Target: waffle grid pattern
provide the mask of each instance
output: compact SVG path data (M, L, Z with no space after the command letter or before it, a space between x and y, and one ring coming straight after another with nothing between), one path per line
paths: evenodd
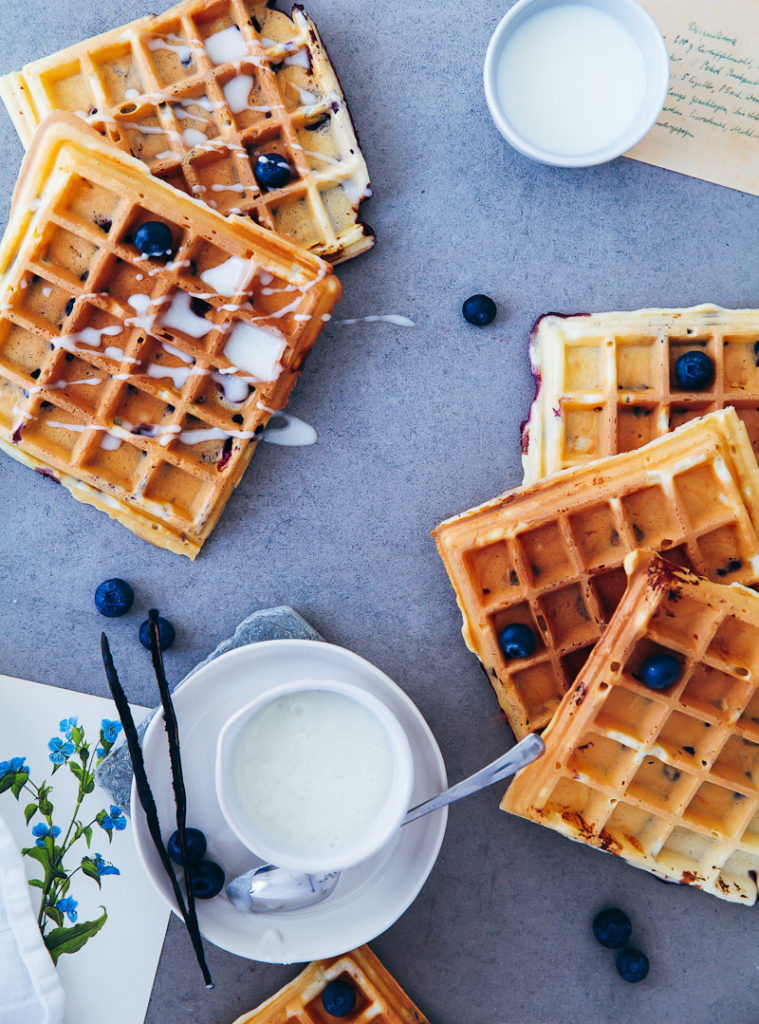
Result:
M504 799L504 809L553 827L572 838L598 846L666 878L695 885L729 901L755 903L759 865L759 595L742 587L714 584L673 567L651 554L632 555L630 586L605 635L544 735L547 747L544 759L522 771ZM653 691L639 682L644 659L661 651L675 652L682 666L681 678L665 691Z
M15 261L0 279L4 292L0 318L0 430L5 450L14 456L29 455L48 476L69 478L95 489L107 509L129 506L137 519L136 533L193 556L213 526L232 488L236 485L272 412L286 404L301 364L337 296L327 267L287 246L266 250L270 234L247 226L235 229L213 214L215 234L194 217L195 205L151 180L136 163L131 184L120 192L115 162L88 147L106 145L75 119L65 119L60 131L65 135L78 130L86 140L80 151L61 155L55 173L44 184ZM231 364L223 350L236 323L275 332L284 348L279 375L271 382L260 381ZM145 258L132 241L139 224L152 219L170 225L177 252L169 264ZM217 294L198 276L232 258L253 260L234 294ZM180 317L179 326L162 323L178 298L203 312ZM181 329L188 321L206 333L197 338ZM145 299L138 311L128 300L137 294ZM225 397L231 384L236 391L233 402Z
M759 310L727 310L709 305L690 309L654 310L567 317L549 315L539 320L531 340L532 368L540 384L525 433L525 484L549 474L605 456L635 449L692 419L729 405L736 408L747 427L755 452L759 452ZM691 392L680 389L673 373L677 359L688 351L704 351L715 364L714 382L704 391Z
M745 430L733 410L723 410L664 437L639 452L624 454L524 487L440 525L433 532L464 616L463 638L483 664L517 738L546 725L604 629L625 591L624 557L640 546L666 551L669 558L714 579L752 584L759 581L759 537L752 507L757 495L757 468ZM532 657L507 661L497 640L501 630L513 621L527 624L539 641Z
M152 173L225 213L243 214L335 263L356 255L373 245L373 234L358 221L359 202L371 194L368 173L339 84L312 22L296 4L291 19L258 0L186 0L160 16L138 21L34 63L0 81L0 92L24 141L29 143L35 126L49 111L66 110L80 115L122 149L145 161ZM260 189L252 170L259 155L275 152L284 155L294 173L288 185L269 191ZM214 35L210 54L205 42Z
M427 1024L427 1019L413 1003L369 948L364 946L341 956L312 963L289 984L258 1008L238 1018L235 1024L331 1024L336 1018L323 1009L321 994L328 983L335 979L343 979L353 986L357 996L355 1008L348 1015L340 1018L347 1024Z

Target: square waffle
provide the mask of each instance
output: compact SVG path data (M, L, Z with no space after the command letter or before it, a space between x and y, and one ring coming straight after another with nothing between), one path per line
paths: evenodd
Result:
M551 827L577 841L589 843L667 879L688 883L731 902L756 903L759 866L759 595L743 586L715 584L666 562L651 553L638 552L628 557L629 586L607 629L544 734L546 755L517 774L502 803L503 809ZM640 681L644 659L661 652L673 653L682 666L679 679L664 690L651 690Z
M625 590L624 557L640 546L668 552L668 557L714 579L752 584L759 581L759 473L745 427L733 409L726 409L689 423L640 449L562 472L532 485L516 489L438 526L433 533L462 610L464 639L483 664L517 738L546 725L604 629ZM529 625L538 641L530 657L507 661L499 645L499 635L506 625L517 622Z
M0 94L25 145L29 144L40 121L53 110L76 113L123 150L145 161L152 173L225 213L244 214L335 264L371 248L375 237L359 220L360 203L371 194L367 170L340 85L313 22L297 4L289 17L263 0L185 0L159 16L148 16L35 62L0 79ZM266 190L259 187L253 170L259 155L282 154L290 165L291 178L283 187Z
M75 498L98 507L150 542L194 558L246 467L269 416L286 405L303 361L340 295L340 286L328 264L247 220L226 218L147 174L143 164L119 151L73 115L56 114L43 124L22 168L5 237L0 245L0 449L67 487ZM156 220L170 227L175 252L168 262L143 256L133 242L138 226Z
M338 1018L324 1011L322 993L329 982L338 979L348 983L355 992L356 1000L354 1009L339 1018L347 1024L428 1024L427 1019L399 986L367 945L343 955L312 963L290 983L256 1009L238 1018L235 1024L326 1024Z
M620 452L634 450L683 423L727 405L735 407L746 424L755 452L759 453L759 309L729 310L707 305L686 309L653 309L571 316L549 314L539 319L531 335L530 354L537 391L523 434L524 483L531 483L554 472ZM674 367L681 354L697 350L709 356L714 366L714 381L702 391L686 391L679 387Z

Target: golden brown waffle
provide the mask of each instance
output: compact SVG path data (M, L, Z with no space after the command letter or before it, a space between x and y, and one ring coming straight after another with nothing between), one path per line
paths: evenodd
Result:
M329 265L248 221L224 217L150 176L141 163L123 154L73 115L57 114L46 120L24 162L0 256L0 446L5 452L66 486L77 499L98 507L150 542L193 557L211 531L252 454L258 437L273 411L284 408L304 359L338 298L341 289ZM134 244L136 228L147 221L160 221L171 228L175 253L169 262L143 257Z
M158 17L148 16L28 65L22 71L0 78L0 94L25 145L30 143L37 125L50 111L62 110L78 114L124 150L145 161L152 173L225 213L240 212L336 264L372 247L373 233L359 221L361 201L371 195L368 174L339 82L313 23L297 4L291 18L260 0L185 0ZM262 192L253 173L259 155L281 153L290 165L291 179L284 187Z
M548 723L564 692L569 688L620 600L627 583L622 564L627 553L641 546L668 552L667 557L714 579L752 584L759 580L759 473L745 427L733 409L725 409L688 424L640 449L563 472L530 486L514 490L438 526L433 533L462 610L464 640L482 662L517 738ZM529 625L538 640L532 657L508 661L499 647L499 635L506 625L517 622Z
M348 1024L427 1024L427 1019L414 1004L368 947L363 946L344 955L312 963L290 983L256 1009L238 1018L235 1024L329 1024L338 1018L324 1011L322 993L329 982L338 979L349 983L357 995L354 1010L339 1019Z
M546 755L519 773L502 801L502 808L550 827L571 838L617 854L633 864L668 879L688 883L732 902L755 903L759 868L759 595L741 585L720 586L676 567L649 553L637 552L624 563L630 574L629 587L603 636L545 732ZM640 681L644 659L661 652L673 653L682 666L680 678L665 690L651 690Z
M531 483L554 472L623 451L633 450L687 421L728 405L734 406L746 424L755 452L759 453L759 309L727 310L709 304L687 309L656 309L571 316L549 314L539 319L531 335L530 354L537 391L523 434L524 483ZM678 357L695 350L708 354L715 366L714 382L702 391L684 391L678 386L674 370Z

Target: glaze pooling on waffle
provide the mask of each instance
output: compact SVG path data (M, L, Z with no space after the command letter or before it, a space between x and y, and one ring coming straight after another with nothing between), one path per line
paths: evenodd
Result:
M38 122L52 111L63 110L79 115L123 150L146 162L152 173L225 213L246 215L334 263L356 256L373 245L373 233L358 218L361 201L371 195L368 174L339 82L314 25L298 4L290 17L259 0L185 0L158 17L149 16L27 65L22 71L0 78L0 94L25 145L29 145ZM294 172L289 183L272 191L262 190L253 173L259 155L282 153Z
M427 1019L415 1005L368 947L364 946L343 955L312 963L290 983L256 1009L238 1018L235 1024L323 1024L336 1018L326 1013L322 1003L322 993L329 982L338 979L343 980L350 984L356 993L356 1005L348 1015L339 1018L347 1024L428 1024Z
M655 309L570 316L548 314L538 320L531 335L530 354L537 391L523 435L524 483L531 483L554 472L620 452L633 450L687 421L731 404L746 424L755 452L759 451L759 310L730 310L708 305L682 309ZM706 353L715 364L714 382L702 391L684 391L676 381L674 370L678 357L691 350Z
M339 285L327 264L249 222L232 222L149 176L140 163L119 152L74 116L58 114L47 120L25 160L0 254L0 448L67 486L75 497L99 507L151 542L194 557L236 486L271 413L284 407L305 357L339 297ZM176 252L168 262L143 257L133 243L137 227L153 219L170 226Z
M464 639L483 664L517 738L546 725L604 629L625 590L624 557L639 546L655 549L711 578L753 584L759 580L759 472L744 425L730 408L685 425L641 449L562 472L528 487L519 488L438 526L433 533L462 610ZM498 633L511 622L527 623L537 638L537 648L531 657L507 661L499 647Z
M727 900L749 904L756 902L759 867L759 595L743 586L711 583L648 553L638 552L628 558L629 586L607 630L545 732L546 755L519 773L504 798L501 808L551 827L571 838L602 848L662 877L695 886ZM680 679L664 691L651 690L640 683L642 662L650 655L662 652L673 653L682 664Z

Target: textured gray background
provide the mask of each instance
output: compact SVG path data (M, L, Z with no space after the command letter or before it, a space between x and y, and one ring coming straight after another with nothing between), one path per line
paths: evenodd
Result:
M544 310L594 310L715 301L729 306L758 304L757 199L626 160L583 172L534 166L505 146L489 120L481 87L481 67L489 34L509 4L462 0L410 5L398 0L309 0L338 69L361 136L377 196L364 208L380 239L375 250L339 270L345 291L338 316L402 313L418 322L415 330L380 324L328 327L311 356L290 408L319 429L319 444L303 450L262 446L197 563L152 548L9 458L0 461L0 670L101 695L107 692L98 654L99 619L91 600L98 581L116 574L134 582L137 607L108 630L131 697L149 703L156 699L147 657L135 638L145 608L156 603L178 626L178 641L166 659L171 677L177 680L254 608L289 602L329 638L372 660L403 686L432 724L454 780L495 756L512 741L492 692L461 638L453 594L427 531L443 518L491 496L520 480L518 430L532 393L525 344L531 322ZM520 1024L524 1022L756 1022L759 987L758 913L671 885L498 811L499 793L491 790L453 809L440 860L415 905L373 946L435 1024ZM205 994L182 928L172 922L147 1019L152 1024L228 1024L294 974L292 969L251 964L212 948L209 957L218 988ZM153 10L161 0L0 0L0 72ZM588 931L592 912L610 901L632 913L635 940L652 958L650 979L633 987L616 978L610 953L596 946ZM22 151L9 121L0 114L0 216L4 222ZM461 321L460 302L475 290L492 294L499 303L499 321L481 332Z

